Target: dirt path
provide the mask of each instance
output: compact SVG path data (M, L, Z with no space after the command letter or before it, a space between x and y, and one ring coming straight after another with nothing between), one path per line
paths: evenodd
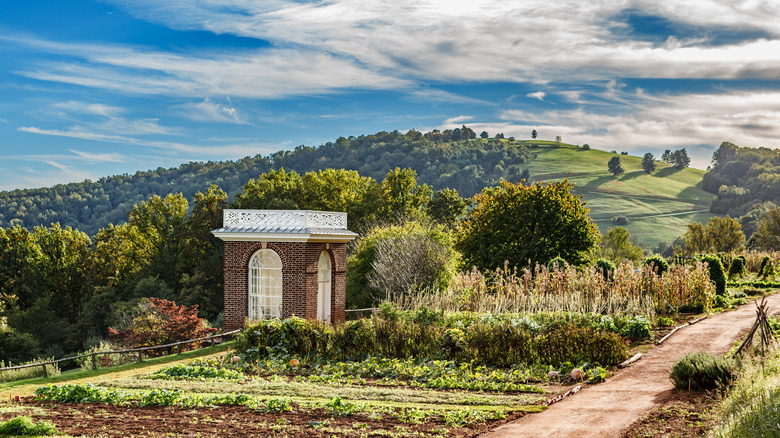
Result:
M751 302L735 311L722 313L680 330L663 344L648 351L638 363L624 370L619 371L605 383L587 387L579 393L553 405L544 412L526 416L514 423L506 424L481 436L485 438L526 437L620 437L634 421L668 399L674 388L668 376L672 364L685 354L702 350L717 354L726 353L736 339L750 328L755 319L755 305ZM770 312L780 310L780 293L767 297Z

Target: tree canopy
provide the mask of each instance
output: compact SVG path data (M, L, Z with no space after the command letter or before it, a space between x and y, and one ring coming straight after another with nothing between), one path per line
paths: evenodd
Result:
M589 210L579 196L571 194L572 185L567 181L546 184L538 183L528 186L503 182L499 186L486 189L475 197L475 206L466 216L459 229L457 247L462 253L465 264L484 270L491 270L508 263L512 266L524 266L537 263L545 264L558 255L571 264L582 264L587 260L598 242L600 235L596 226L588 217Z

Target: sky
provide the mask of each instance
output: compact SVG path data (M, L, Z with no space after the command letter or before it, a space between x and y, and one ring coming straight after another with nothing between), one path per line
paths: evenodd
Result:
M706 169L717 146L724 141L751 147L780 148L780 3L775 0L522 0L334 0L330 1L244 0L28 0L0 2L0 190L41 187L198 161L230 160L304 146L316 146L340 137L387 131L446 129L467 125L476 131L528 139L534 128L542 139L561 137L564 142L639 155L686 147L694 167Z

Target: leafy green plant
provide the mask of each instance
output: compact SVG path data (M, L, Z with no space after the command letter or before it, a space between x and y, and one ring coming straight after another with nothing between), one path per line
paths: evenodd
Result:
M326 410L328 413L334 417L344 416L348 416L352 414L360 408L355 404L350 402L345 402L342 398L338 397L333 397L325 404Z
M206 366L190 365L179 364L162 368L150 374L147 378L152 379L175 380L193 380L214 379L237 380L242 380L245 378L244 374L236 370Z
M622 331L624 336L635 339L643 339L651 337L651 323L649 319L643 315L639 315L628 320Z
M678 389L684 389L699 390L725 388L730 385L735 376L736 364L734 360L724 358L701 351L689 354L676 361L670 374L670 378Z
M275 413L288 412L293 410L292 405L292 400L288 398L282 398L278 399L269 399L264 402L265 407L262 411L269 413Z
M45 436L58 434L58 432L54 424L48 421L42 420L36 423L28 416L17 416L7 421L0 423L0 435L27 436Z
M656 320L656 324L660 327L670 327L674 325L674 321L672 318L666 317L658 317Z

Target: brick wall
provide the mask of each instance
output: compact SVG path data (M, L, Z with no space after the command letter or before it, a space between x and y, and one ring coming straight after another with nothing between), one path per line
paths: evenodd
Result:
M337 243L268 242L266 247L276 252L282 260L282 318L294 315L308 319L317 319L317 273L319 256L323 250L330 254L332 267L331 284L332 305L331 318L333 323L344 322L345 315L346 243ZM252 255L263 247L261 242L228 241L224 243L224 321L223 328L227 331L242 327L248 314L248 264Z

